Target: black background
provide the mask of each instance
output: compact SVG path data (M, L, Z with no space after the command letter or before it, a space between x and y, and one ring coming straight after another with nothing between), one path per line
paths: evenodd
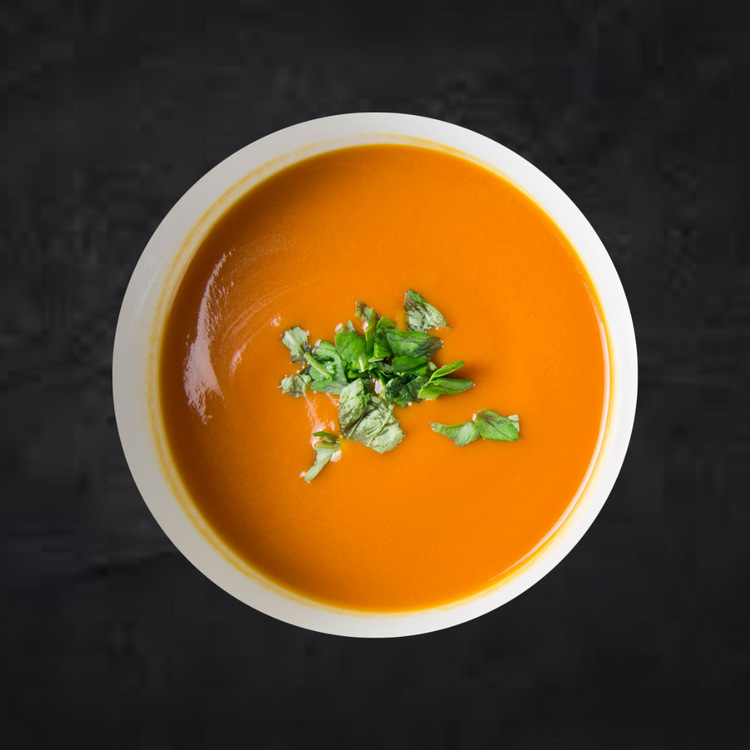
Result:
M2 107L0 404L2 505L9 529L7 640L9 747L34 747L307 747L316 735L346 747L747 747L750 740L749 562L750 460L750 266L747 253L748 33L740 11L725 3L529 2L462 9L458 4L216 3L210 11L179 3L70 3L37 0L1 6L0 72ZM269 619L227 596L182 558L152 519L129 474L117 436L111 396L111 354L117 315L131 273L151 233L178 198L213 165L260 136L306 119L345 111L415 112L467 126L518 151L558 183L589 218L611 254L630 300L639 347L640 395L634 435L619 481L593 528L563 563L527 593L493 613L449 631L405 639L361 641L311 633Z

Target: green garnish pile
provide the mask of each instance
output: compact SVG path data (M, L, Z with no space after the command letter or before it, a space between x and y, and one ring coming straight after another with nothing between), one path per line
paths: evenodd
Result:
M465 365L461 360L439 368L430 358L444 345L440 338L426 333L431 329L450 326L439 311L413 290L406 293L404 306L407 318L407 330L399 330L393 321L378 314L362 302L356 302L356 316L363 321L364 336L357 332L351 321L337 327L333 343L321 341L311 348L306 331L296 326L283 333L282 341L290 351L291 362L305 365L297 374L284 378L280 384L283 392L298 399L309 389L339 396L338 417L342 438L358 442L382 454L396 447L405 435L392 411L394 406L407 407L425 400L465 392L476 384L471 380L448 376ZM433 430L464 446L479 438L505 441L518 439L518 416L505 417L484 409L476 415L474 421L452 426L430 423ZM304 478L309 483L340 449L339 437L326 432L316 432L313 436L321 438L314 446L316 461Z

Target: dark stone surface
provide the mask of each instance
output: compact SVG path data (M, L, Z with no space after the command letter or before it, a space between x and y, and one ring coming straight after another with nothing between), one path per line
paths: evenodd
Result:
M317 734L350 747L748 747L750 528L750 272L747 209L748 132L747 27L729 4L594 2L489 3L468 13L456 4L413 3L394 7L256 2L198 10L192 5L69 3L36 0L0 8L1 164L0 273L0 488L9 534L6 661L9 747L306 747ZM111 350L120 301L138 257L163 215L202 174L240 147L279 128L324 114L371 110L401 111L437 117L472 128L518 151L554 179L587 215L612 255L632 306L640 353L640 405L630 451L611 498L589 533L561 565L518 600L470 624L419 638L364 642L309 633L268 619L224 594L181 557L156 525L132 482L117 436L111 397Z

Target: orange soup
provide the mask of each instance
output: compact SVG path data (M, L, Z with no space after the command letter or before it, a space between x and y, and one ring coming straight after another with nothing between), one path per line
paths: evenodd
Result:
M548 538L569 511L595 454L604 411L606 369L599 305L586 271L562 232L533 200L500 176L464 158L433 149L404 145L369 145L328 152L291 165L249 190L212 225L192 258L174 296L164 332L160 363L160 400L170 453L193 503L221 540L251 567L289 591L336 607L377 612L411 611L443 605L474 595L500 582ZM313 431L338 433L337 396L308 390L300 399L281 393L280 380L298 371L280 337L294 325L308 331L310 342L333 339L335 325L355 319L356 299L403 325L404 293L411 287L443 313L452 328L433 331L445 344L432 359L440 366L461 359L467 363L456 375L476 382L471 390L393 410L406 436L396 448L381 455L359 443L342 441L340 455L307 484L301 476L314 464ZM483 408L520 418L520 439L512 443L480 439L462 448L432 430L429 423L462 424Z

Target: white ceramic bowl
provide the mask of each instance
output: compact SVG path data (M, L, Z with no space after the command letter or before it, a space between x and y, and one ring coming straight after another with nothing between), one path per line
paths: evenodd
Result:
M114 400L117 423L126 458L137 485L152 514L175 545L200 571L233 596L258 610L286 622L326 633L365 637L389 637L425 633L464 622L495 609L523 592L550 571L575 545L595 519L613 487L626 453L634 419L637 393L637 354L633 325L623 288L606 250L588 221L570 200L550 179L521 157L488 138L450 123L409 115L386 113L364 113L334 116L298 124L262 138L229 157L197 182L176 204L157 229L140 258L126 292L116 330L113 365ZM378 142L417 143L424 146L454 150L504 175L542 206L570 240L587 269L599 295L606 323L601 329L609 352L610 372L609 408L600 438L600 447L574 507L543 547L507 579L486 592L445 607L403 614L370 614L336 609L300 598L272 584L234 557L195 511L170 460L158 409L157 378L159 342L173 291L196 246L214 219L245 191L279 169L305 157L341 147Z

